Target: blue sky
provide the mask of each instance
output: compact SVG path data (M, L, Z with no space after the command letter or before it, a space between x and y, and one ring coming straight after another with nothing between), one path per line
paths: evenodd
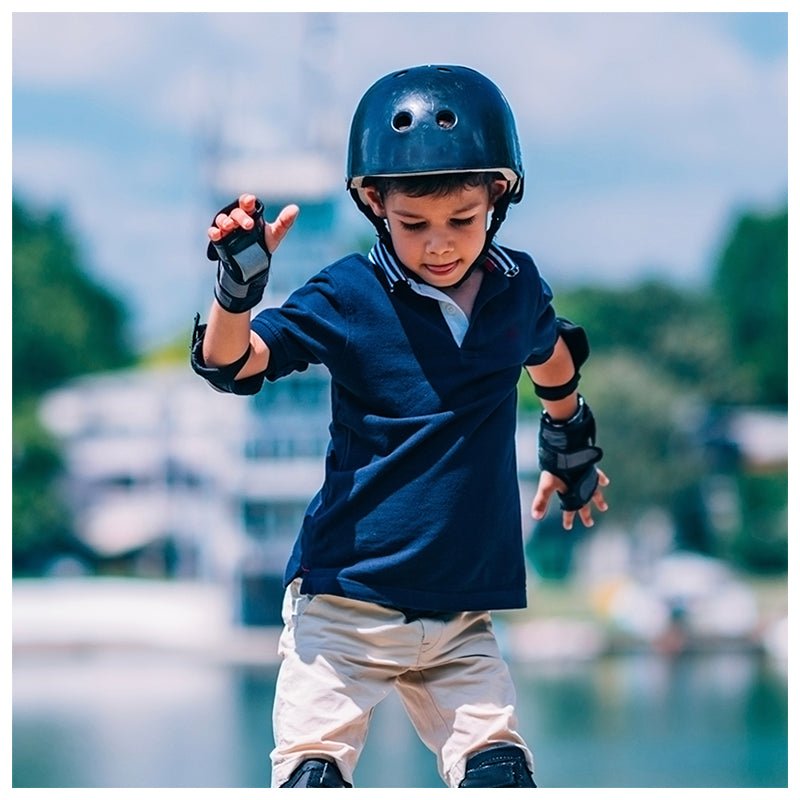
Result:
M516 112L526 170L526 196L504 225L502 241L530 251L555 287L583 282L623 286L654 275L686 285L703 285L734 215L742 210L774 211L787 203L787 16L784 12L500 13L336 13L320 20L328 35L318 35L320 19L309 13L14 13L12 20L13 185L15 194L39 206L65 208L92 271L127 299L142 348L186 330L194 310L206 311L214 272L203 256L204 230L212 213L201 146L203 132L221 121L230 140L238 137L289 158L318 126L332 154L334 172L343 174L345 141L351 113L365 87L390 70L419 63L463 63L483 71L499 84ZM344 222L355 234L368 232L342 190ZM310 93L307 77L326 64Z

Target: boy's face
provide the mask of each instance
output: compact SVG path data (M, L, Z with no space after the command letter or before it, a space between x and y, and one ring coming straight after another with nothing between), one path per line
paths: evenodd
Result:
M374 188L366 189L366 195L374 213L387 219L392 242L397 256L403 265L425 282L439 288L454 286L464 276L484 246L487 226L487 217L492 208L490 196L495 197L504 189L505 181L498 181L490 190L485 186L462 188L444 196L413 197L399 192L390 192L383 200Z

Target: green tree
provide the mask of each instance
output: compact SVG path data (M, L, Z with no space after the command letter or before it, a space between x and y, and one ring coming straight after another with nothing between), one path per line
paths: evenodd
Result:
M71 377L90 372L121 367L133 362L133 353L125 337L127 314L120 301L90 277L82 265L78 250L62 216L52 213L38 217L15 200L12 205L12 395L15 402L31 395L37 395Z
M12 564L15 575L39 573L53 553L70 548L72 536L70 516L60 492L60 481L63 471L62 458L57 444L38 422L35 400L14 404L12 419Z
M593 349L581 385L599 421L599 443L605 450L604 466L613 481L608 493L616 520L629 522L651 504L674 510L681 539L713 552L714 546L700 491L701 482L711 467L710 458L703 458L703 425L710 409L750 404L786 406L787 400L788 283L787 213L770 216L744 215L736 222L716 264L708 289L690 292L655 280L623 289L588 287L557 293L557 312L586 327ZM779 569L786 564L786 474L779 469L770 475L738 474L743 512L742 524L736 545L727 554L750 568ZM522 407L538 411L539 405L524 377L519 388Z
M64 468L58 446L43 428L36 412L42 393L77 375L129 365L135 358L125 336L126 310L113 295L88 276L81 263L77 246L61 215L51 213L40 216L16 200L12 205L12 564L15 574L36 573L52 555L70 546L72 534L71 519L58 487Z
M731 351L722 307L715 303L707 292L683 290L660 281L648 281L630 288L612 289L597 287L584 287L558 296L558 312L581 323L589 331L593 353L609 353L621 350L634 354L653 370L662 371L681 388L700 393L708 400L716 402L728 398L733 386L731 371Z
M788 211L772 215L745 214L737 221L716 265L713 277L713 288L721 308L733 354L732 369L736 379L732 401L772 405L786 405L788 401Z
M698 478L700 466L697 449L692 446L692 427L709 395L725 395L727 352L725 332L712 303L701 293L684 291L661 282L650 281L627 288L587 287L556 293L556 312L584 326L590 339L591 357L582 370L581 390L587 397L598 421L599 444L605 452L602 465L613 481L608 495L613 501L613 519L630 525L650 506L669 507L672 497ZM523 379L520 389L521 406L538 412L540 405Z

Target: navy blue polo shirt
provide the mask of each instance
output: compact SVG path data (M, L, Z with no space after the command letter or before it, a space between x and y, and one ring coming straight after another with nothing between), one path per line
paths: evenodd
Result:
M285 572L285 583L301 576L303 593L339 595L401 608L442 611L483 610L524 607L526 600L522 526L515 446L517 384L523 365L541 363L551 357L557 336L550 289L527 253L493 246L483 268L485 272L462 343L453 336L436 299L415 292L409 277L381 245L368 258L354 253L330 265L293 293L281 307L259 312L251 326L271 350L266 377L270 382L315 362L330 370L332 419L323 486L310 503Z

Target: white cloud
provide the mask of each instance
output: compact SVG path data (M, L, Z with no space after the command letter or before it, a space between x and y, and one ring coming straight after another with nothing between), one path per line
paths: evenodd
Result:
M219 105L232 96L237 101L248 96L258 103L280 98L288 83L292 97L297 97L296 64L303 14L199 14L175 12L162 14L144 13L66 13L18 14L13 17L14 79L16 87L67 88L120 99L143 112L163 115L165 119L180 123L186 110L196 113L204 104Z
M324 75L327 58L329 91L336 94L336 115L330 122L342 142L357 99L369 83L392 68L433 61L468 63L494 77L509 96L523 130L546 140L579 140L589 129L601 135L610 131L658 151L665 147L701 148L707 157L716 119L735 130L764 129L773 122L775 94L786 92L785 64L758 64L713 25L713 16L657 13L499 13L341 13L327 16L338 39L330 42L314 31L315 15L298 13L142 14L18 14L14 20L14 80L17 85L79 86L124 97L125 103L168 124L190 130L209 116L245 108L262 115L270 128L302 127L304 104L328 103L323 87L310 97L304 79L315 63ZM693 132L665 143L664 137L691 116Z
M785 119L786 63L760 64L707 22L694 24L690 15L656 14L569 14L536 26L522 75L506 66L502 81L515 101L521 126L535 132L539 139L576 141L593 133L602 136L610 133L653 153L669 153L674 157L692 155L699 142L691 132L734 133L768 127ZM688 136L673 135L683 128ZM712 154L703 145L702 156Z
M96 196L103 197L102 192L112 188L112 184L108 161L97 152L75 145L65 145L55 141L23 142L15 141L12 169L14 187L36 202L71 202L87 189L91 195L97 188Z
M51 87L112 86L123 76L134 74L136 69L146 63L146 56L156 50L152 35L157 32L146 15L115 13L28 13L16 12L13 17L12 33L13 41L13 75L15 83L31 86Z

